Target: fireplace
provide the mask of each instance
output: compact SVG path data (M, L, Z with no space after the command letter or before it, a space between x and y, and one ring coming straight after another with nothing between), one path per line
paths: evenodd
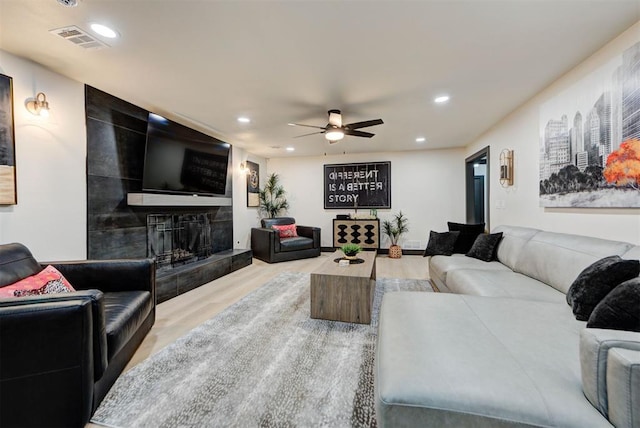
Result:
M148 214L147 219L147 253L149 257L155 257L158 271L166 270L209 257L213 252L211 222L207 213L199 213L195 214Z

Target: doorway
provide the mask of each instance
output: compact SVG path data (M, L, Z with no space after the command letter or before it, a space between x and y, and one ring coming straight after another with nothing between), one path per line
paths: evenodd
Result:
M490 230L489 207L489 192L490 162L490 147L488 146L465 159L466 189L466 222L471 224L485 223L486 230Z

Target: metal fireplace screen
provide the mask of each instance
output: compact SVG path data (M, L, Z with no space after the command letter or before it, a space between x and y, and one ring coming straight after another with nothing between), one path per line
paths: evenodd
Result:
M174 267L209 257L212 253L211 226L208 214L152 214L147 216L148 256L155 257L158 270Z

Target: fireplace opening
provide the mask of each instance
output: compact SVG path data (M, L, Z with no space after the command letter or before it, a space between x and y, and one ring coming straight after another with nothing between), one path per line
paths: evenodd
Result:
M213 251L210 217L205 213L197 214L151 214L147 216L147 253L149 257L155 257L158 271L164 270L200 260L209 257Z

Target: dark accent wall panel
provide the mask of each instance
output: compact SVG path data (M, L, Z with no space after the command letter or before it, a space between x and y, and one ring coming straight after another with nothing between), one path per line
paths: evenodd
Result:
M233 216L232 207L135 207L127 205L127 194L131 192L141 192L147 124L148 111L85 84L86 125L87 133L87 253L89 259L138 258L147 256L146 218L148 214L171 213L208 213L212 221L212 240L214 253L233 249ZM184 288L188 287L181 283L174 286ZM233 180L230 171L227 180Z

